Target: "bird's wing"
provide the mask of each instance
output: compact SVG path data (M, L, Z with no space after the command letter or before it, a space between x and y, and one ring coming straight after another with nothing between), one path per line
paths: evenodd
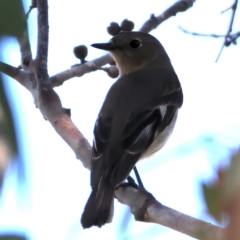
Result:
M118 184L122 182L129 174L132 169L135 165L138 160L144 155L151 146L158 135L162 133L171 123L179 107L172 105L163 105L162 107L156 108L137 115L127 122L124 129L122 133L122 147L123 155L120 161L116 165L112 171L111 176L111 184ZM169 136L165 136L157 143L160 145Z
M95 160L101 157L104 152L105 151L109 140L111 128L111 119L104 118L101 116L100 115L96 121L94 129L94 135L93 146L92 159Z
M127 79L124 85L121 85L125 79L120 79L110 90L95 125L94 132L94 139L92 159L92 170L91 185L97 187L103 178L104 179L111 182L111 185L115 186L122 182L128 175L138 160L147 150L153 142L157 135L165 129L171 122L177 110L182 104L182 90L177 78L177 84L168 84L172 78L176 77L175 73L170 71L166 73L156 70L156 77L152 77L147 84L140 80L148 77L149 73L146 73L146 71L133 79L139 81L135 84ZM126 100L125 105L121 105L123 96ZM136 96L133 92L134 90L140 93ZM173 74L173 76L164 76L164 74ZM123 114L118 117L119 111ZM158 79L163 76L163 81ZM161 92L164 87L165 91ZM114 90L118 87L118 91ZM123 120L119 120L122 116ZM145 86L140 86L142 84ZM166 81L164 82L165 77Z

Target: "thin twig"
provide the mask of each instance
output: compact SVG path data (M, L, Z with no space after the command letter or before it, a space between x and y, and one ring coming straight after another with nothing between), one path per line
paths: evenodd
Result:
M24 28L23 33L18 36L17 37L18 42L20 47L21 57L21 65L23 69L27 69L29 64L32 60L32 55L29 38L28 31L27 23L27 19L25 17ZM24 10L22 7L22 13L24 16Z
M227 37L228 42L227 42L228 44L225 43L225 46L229 46L231 42L232 43L236 45L236 41L240 36L240 31L230 34L227 36L228 35L214 34L208 34L193 32L187 30L182 28L183 27L179 26L179 29L183 31L185 33L190 34L196 36L208 37L221 38L225 38Z
M232 13L231 17L230 22L227 33L224 40L223 44L219 53L215 62L217 62L225 46L229 46L229 40L228 38L231 32L232 32L232 28L234 20L237 7L238 1L239 0L235 0L234 4L231 6L232 12Z
M190 34L196 36L210 37L219 38L223 38L227 35L213 34L208 34L193 32L189 31L185 29L180 26L179 25L179 29L183 31L185 33Z
M26 16L26 20L27 20L32 10L32 9L37 8L37 1L36 0L32 0L32 4L30 6L28 12L24 15Z
M89 73L98 70L99 66L103 66L112 61L112 58L110 54L105 54L105 55L100 57L93 60L72 68L66 70L50 77L51 81L52 87L57 87L63 84L65 81L70 79L74 77L81 77L87 73Z

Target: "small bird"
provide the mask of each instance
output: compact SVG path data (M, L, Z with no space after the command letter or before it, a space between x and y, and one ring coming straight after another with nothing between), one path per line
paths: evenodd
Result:
M172 132L177 118L178 110L182 105L183 101L183 95L180 83L168 56L160 42L154 37L146 33L138 32L120 32L107 43L102 43L92 44L93 47L100 49L109 51L116 63L120 73L118 80L112 86L108 92L95 124L91 164L91 185L92 191L86 204L81 220L83 228L89 228L92 226L96 226L100 227L106 223L111 222L112 214L112 206L114 198L114 192L117 186L123 182L129 175L131 171L139 160L150 156L162 148L168 139Z

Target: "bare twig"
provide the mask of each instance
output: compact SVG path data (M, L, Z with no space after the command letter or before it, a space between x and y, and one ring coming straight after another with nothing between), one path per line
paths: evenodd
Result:
M18 42L20 47L21 55L21 62L22 68L26 69L29 64L32 60L32 54L30 44L28 33L27 29L23 34L23 36L18 38Z
M193 32L187 30L182 28L180 25L179 28L181 30L185 33L190 34L196 36L208 37L219 38L226 38L226 35L220 34L208 34ZM236 41L239 36L240 38L240 31L236 32L228 35L227 39L231 42L231 43L236 44ZM225 42L225 46L227 46L226 44Z
M21 38L18 38L18 40L20 48L22 61L21 62L22 68L24 69L28 68L29 64L32 60L32 54L31 49L28 32L27 27L27 20L30 13L32 9L37 7L37 3L36 0L32 0L32 4L29 8L28 12L25 14L26 18L26 27L24 32Z
M48 74L47 66L48 52L48 35L49 31L48 20L48 7L47 0L38 0L37 2L38 16L38 41L37 52L37 56L34 62L34 71L36 75L37 80L39 89L45 90L49 90L50 88L50 82Z
M183 31L185 33L190 34L196 36L210 37L219 38L225 37L225 35L213 34L208 34L193 32L189 31L185 29L180 26L179 25L179 29Z
M121 203L129 206L136 220L146 222L150 222L159 224L165 226L183 233L194 238L207 240L211 240L216 239L221 240L223 235L223 230L222 228L192 217L165 206L160 203L149 193L145 191L138 190L132 187L126 186L128 187L120 187L115 191L115 195Z
M234 4L231 6L232 12L232 13L231 17L230 22L227 33L224 40L223 44L216 60L216 62L217 62L222 52L224 47L227 46L231 45L229 43L229 38L231 31L232 33L232 28L234 20L235 14L237 8L238 0L235 0Z
M147 32L147 33L158 27L160 24L169 18L173 16L176 16L177 13L186 11L187 10L192 7L194 3L197 0L179 0L181 1L176 2L161 14L157 16L156 16L153 14L151 15L149 20L146 21L140 29L139 31L142 32Z
M30 44L28 32L27 23L27 19L25 19L25 23L24 30L21 35L19 35L17 39L20 47L21 57L21 65L23 69L27 69L29 64L32 60L32 54Z
M56 87L62 85L64 82L65 81L70 79L74 77L80 77L87 73L98 70L98 67L103 66L112 61L112 57L108 54L106 54L106 55L80 65L66 70L55 75L50 78L51 80L52 87Z
M221 35L223 34L207 34L192 32L186 30L181 27L178 27L185 33L190 34L196 36L210 37L219 38L223 37L224 38L224 42L219 53L217 58L216 61L217 62L222 52L224 47L228 47L231 43L236 44L236 41L239 36L240 38L240 31L233 34L233 33L231 34L236 10L237 8L238 0L235 0L235 1L232 6L221 12L223 13L231 9L232 9L232 13L228 29L227 34Z
M15 78L19 73L20 69L12 66L8 64L4 63L0 61L0 72L1 72L13 78Z
M27 13L26 14L26 20L28 19L30 12L31 14L32 9L36 8L37 6L37 1L36 0L32 0L32 4L31 4Z
M86 63L64 71L55 75L50 78L51 79L52 87L56 87L62 85L65 81L70 79L74 77L80 77L87 73L98 70L92 66L91 62L95 63L97 67L100 67L112 62L113 60L110 54L106 54L101 57L96 59L90 62L90 65ZM175 16L178 12L182 12L188 10L193 4L196 0L181 0L174 4L165 11L158 16L156 18L153 14L153 19L147 20L142 26L139 31L148 32L149 32L155 28L163 22L172 16Z

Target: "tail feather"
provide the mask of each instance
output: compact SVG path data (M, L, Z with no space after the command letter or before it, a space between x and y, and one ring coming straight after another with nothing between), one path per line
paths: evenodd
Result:
M104 225L106 223L111 222L113 213L113 206L114 194L115 188L111 186L101 186L98 190L93 189L91 194L88 200L81 218L81 223L84 229L85 228L89 228L93 226L97 226L100 227Z

